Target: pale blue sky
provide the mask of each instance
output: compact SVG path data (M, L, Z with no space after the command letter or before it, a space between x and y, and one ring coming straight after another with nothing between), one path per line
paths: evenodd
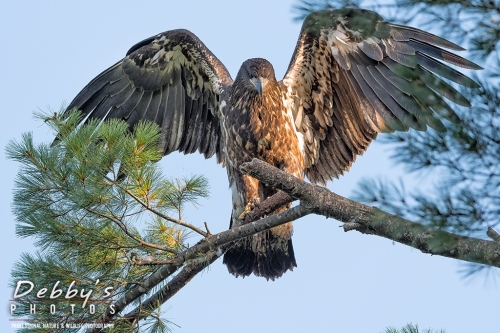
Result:
M334 220L311 216L295 222L294 245L298 267L275 282L253 277L237 279L228 274L222 262L218 261L196 278L165 305L166 317L180 326L175 332L315 332L378 333L388 326L402 326L410 321L423 327L444 328L448 333L493 332L498 329L498 290L492 285L484 285L483 280L467 283L457 274L458 261L427 255L385 239L353 232L345 233ZM1 148L25 131L33 131L38 141L50 141L53 137L49 130L33 120L31 112L39 108L58 110L62 102L69 102L92 78L124 56L129 47L143 39L165 30L185 28L195 33L227 67L233 77L244 60L254 57L264 57L274 65L278 80L283 76L296 43L301 24L292 22L291 1L146 1L18 1L0 2L0 40ZM202 156L173 154L161 162L166 174L177 176L203 173L210 179L212 197L196 210L189 211L186 217L192 223L200 225L207 221L213 233L227 229L230 212L230 192L227 187L226 172L212 160L205 161ZM1 332L11 331L7 308L13 291L6 287L12 265L22 251L33 251L32 241L15 237L15 223L10 206L17 165L3 157L2 164L0 212L4 236L2 247L4 269L0 275ZM385 147L374 143L362 158L358 159L352 171L328 187L341 195L349 195L360 178L365 175L403 175L402 171L391 164ZM425 186L424 181L413 182Z

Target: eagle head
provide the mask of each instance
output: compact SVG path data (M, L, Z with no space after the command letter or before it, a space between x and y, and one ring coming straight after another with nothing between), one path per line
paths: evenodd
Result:
M237 75L235 80L235 84L240 84L246 87L249 91L253 91L262 96L265 90L265 86L267 85L269 81L276 81L274 69L271 63L265 59L259 58L253 58L245 61L242 65Z

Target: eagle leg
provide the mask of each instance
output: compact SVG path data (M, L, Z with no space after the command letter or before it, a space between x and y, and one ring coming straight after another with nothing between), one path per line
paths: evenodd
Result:
M237 277L241 276L245 277L253 273L257 276L261 276L273 280L280 277L287 271L293 269L296 265L291 237L292 231L292 223L285 224L259 233L253 236L247 237L238 241L225 253L223 261L226 265L229 272ZM233 193L233 211L231 217L231 228L236 227L241 225L245 216L256 206L262 201L275 193L275 189L266 187L257 180L247 175L242 175L239 171L233 169L234 181L232 185ZM277 209L273 214L286 210L291 205L287 205Z

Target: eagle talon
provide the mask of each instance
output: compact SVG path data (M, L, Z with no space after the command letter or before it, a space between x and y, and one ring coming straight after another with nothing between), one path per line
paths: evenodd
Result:
M253 202L249 202L246 206L244 211L240 214L238 218L242 220L243 220L248 213L249 213L255 208L259 201L257 200L259 199L254 199Z

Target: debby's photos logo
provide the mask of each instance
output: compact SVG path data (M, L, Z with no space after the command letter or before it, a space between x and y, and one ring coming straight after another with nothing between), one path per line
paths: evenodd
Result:
M84 313L92 315L98 311L103 312L109 305L109 314L115 314L115 306L112 302L111 298L113 286L96 287L100 284L98 279L95 283L96 288L78 288L76 281L71 281L69 285L65 286L61 284L61 281L57 281L51 286L46 286L38 287L32 282L27 280L17 281L10 307L10 315L18 317L15 319L11 319L13 328L77 328L85 326L100 327L110 327L111 323L90 323L86 322L79 316L78 320L71 320L73 316ZM37 315L43 315L44 320L49 319L48 315L54 315L53 322L36 323ZM92 294L99 294L99 298L92 298ZM65 323L60 323L61 319ZM25 316L29 316L28 320Z

